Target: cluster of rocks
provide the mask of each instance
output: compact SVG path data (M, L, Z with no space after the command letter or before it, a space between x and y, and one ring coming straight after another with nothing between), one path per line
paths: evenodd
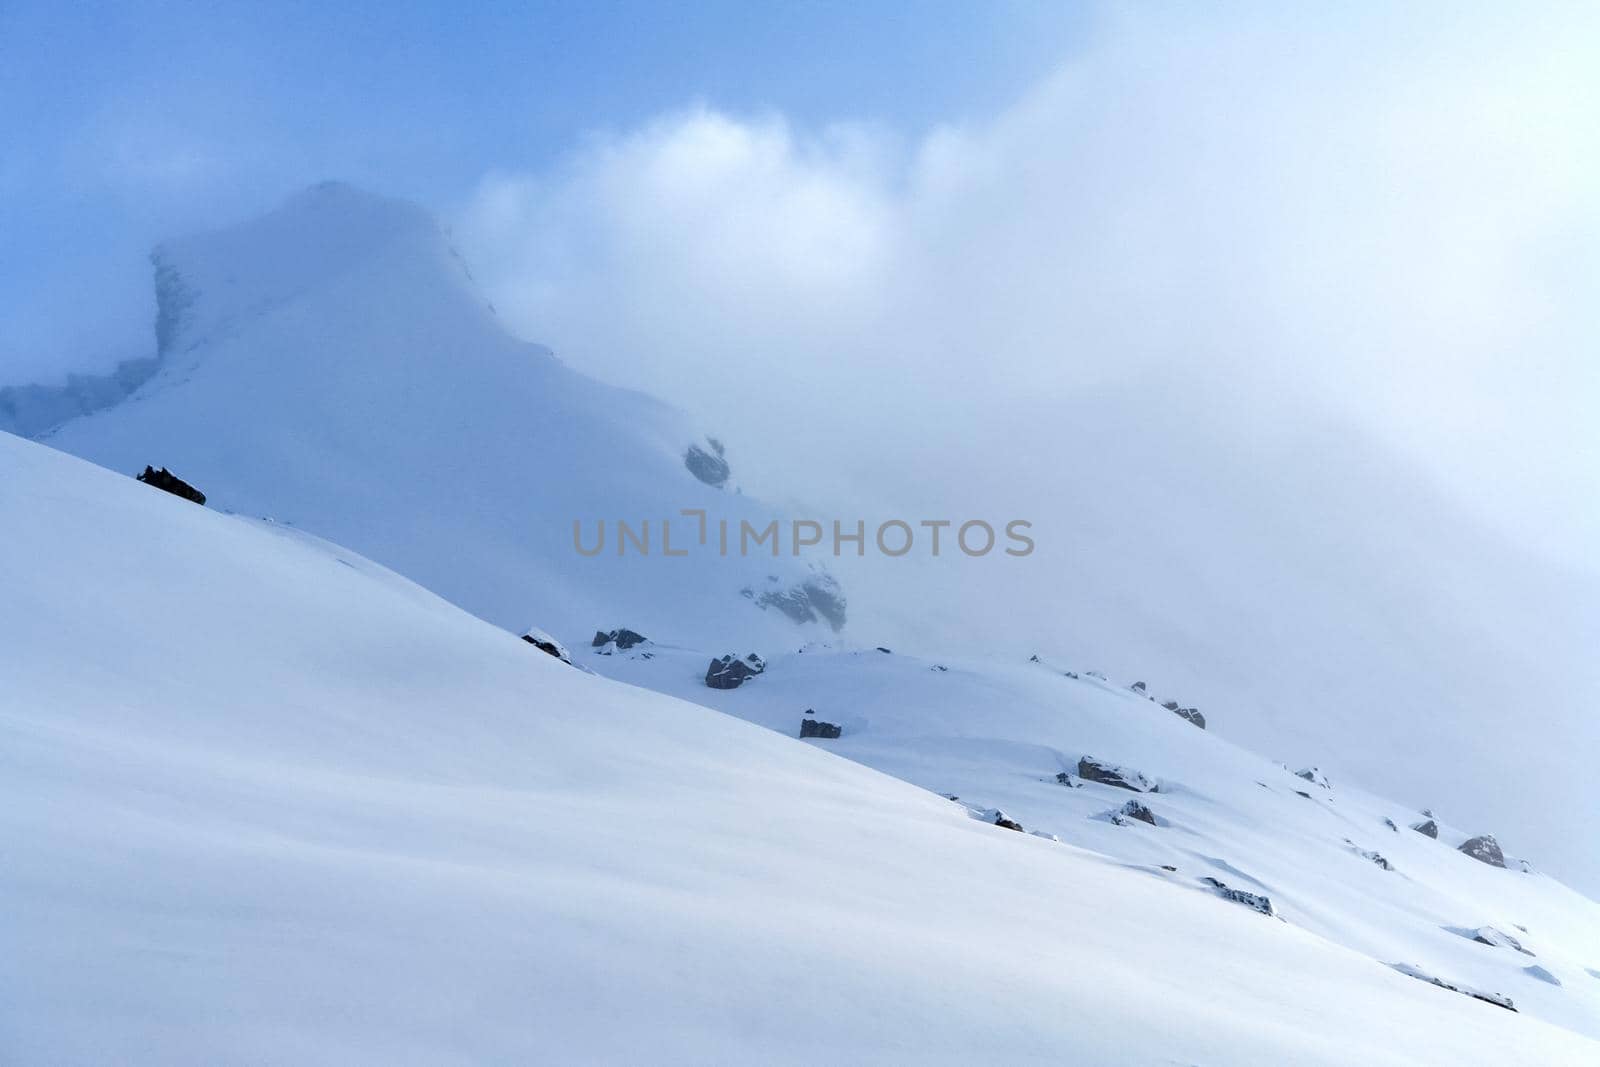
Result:
M527 631L522 635L522 639L542 651L570 665L572 661L569 652L562 644L549 634L536 627L529 627Z
M592 640L591 647L596 650L596 654L609 655L617 651L626 651L649 640L645 636L626 628L620 628L609 631L597 631Z
M143 472L136 476L137 480L151 486L203 506L206 502L206 496L193 486L174 475L164 467L158 470L147 465Z
M1206 729L1206 718L1197 708L1181 706L1176 700L1169 700L1161 703L1162 707L1201 729ZM1131 691L1145 697L1154 702L1156 698L1148 692L1147 684L1143 681L1137 681L1129 687Z
M774 608L798 624L823 621L836 633L842 629L846 621L848 603L837 580L830 575L820 571L815 571L799 583L783 588L777 575L767 575L768 588L758 593L754 588L748 586L741 589L741 595L751 600L761 609Z
M705 676L704 683L707 687L722 690L736 689L749 679L763 673L765 669L765 662L760 656L752 652L741 660L730 654L711 660Z
M1095 782L1139 792L1159 792L1158 785L1141 773L1132 769L1104 762L1086 755L1080 758L1078 765L1078 776L1085 781Z
M815 713L811 709L807 709L806 717L802 719L799 734L799 738L838 739L842 733L842 726L808 717ZM956 796L948 799L956 800Z
M1270 898L1264 895L1230 887L1220 880L1210 876L1203 876L1200 881L1212 888L1216 894L1226 900L1244 905L1262 914L1275 917L1277 912Z
M1395 963L1390 966L1401 973L1445 989L1513 1011L1517 1010L1510 998L1500 994L1482 991L1445 981L1422 970L1412 964Z

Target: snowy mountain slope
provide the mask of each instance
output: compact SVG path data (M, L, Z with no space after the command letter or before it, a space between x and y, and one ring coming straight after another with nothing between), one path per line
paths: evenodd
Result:
M350 552L283 527L210 511L16 438L0 434L0 516L9 537L0 561L0 716L1 804L0 1053L18 1062L425 1062L547 1060L696 1062L858 1060L1227 1063L1587 1062L1598 1046L1565 1030L1406 977L1317 937L1161 875L967 818L958 805L725 715L575 671Z
M694 618L713 636L794 630L780 611L755 612L740 594L746 586L829 593L808 567L791 560L662 560L661 520L678 517L678 550L692 527L679 511L698 507L761 527L774 516L748 497L703 483L685 467L690 447L711 448L676 412L642 395L599 384L566 368L544 348L515 340L504 331L432 218L419 208L330 183L302 193L268 216L219 233L165 244L155 252L160 370L127 399L43 434L50 445L126 473L164 465L208 494L213 506L290 523L353 546L502 627L519 627L535 616L563 635L587 632L608 618L655 629ZM580 521L590 548L599 522L654 526L651 558L617 558L615 529L602 554L588 559L575 551L573 524Z
M983 810L998 809L1025 827L1142 867L1173 866L1172 879L1189 885L1207 876L1268 897L1285 920L1380 962L1413 964L1448 980L1512 997L1519 1009L1597 1038L1600 1032L1600 906L1542 873L1486 866L1456 850L1465 840L1498 827L1451 825L1449 811L1439 811L1437 841L1411 829L1428 816L1350 786L1334 771L1328 786L1318 785L1181 718L1153 698L1075 670L1033 662L929 661L901 654L813 646L765 658L765 671L731 691L706 687L707 653L653 643L623 655L577 657L607 675L693 700L795 737L804 715L842 726L841 738L808 742ZM1077 762L1084 756L1131 768L1158 782L1160 791L1138 796L1160 824L1110 820L1136 793L1081 779ZM1491 925L1519 940L1533 954L1477 943L1470 932ZM1514 854L1517 841L1501 833L1500 841ZM1211 707L1212 726L1227 709ZM1055 781L1065 771L1073 786Z

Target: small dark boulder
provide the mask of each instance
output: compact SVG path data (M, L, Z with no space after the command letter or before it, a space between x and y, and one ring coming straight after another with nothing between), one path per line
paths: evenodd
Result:
M1144 695L1147 695L1147 687L1145 682L1141 681L1137 681L1130 686L1131 691Z
M1024 828L1020 823L1008 818L1002 814L997 814L993 825L1008 829L1021 832Z
M799 738L838 739L843 731L839 725L806 718L801 723L799 734Z
M1067 772L1063 771L1057 773L1055 777L1056 784L1073 788L1074 784L1071 775Z
M1179 710L1180 706L1178 702L1174 700L1169 700L1162 703L1162 707L1169 711L1176 712Z
M193 486L174 475L164 467L158 470L147 465L144 471L136 476L137 480L149 485L203 506L206 501L206 496Z
M530 627L522 636L522 640L532 645L538 649L570 665L572 661L566 648L558 641L547 633L535 627Z
M1082 756L1078 765L1078 775L1081 779L1139 792L1152 792L1157 790L1156 784L1141 773L1131 769L1100 761L1088 756Z
M1492 835L1480 835L1469 839L1459 846L1458 850L1479 861L1495 867L1505 868L1505 860L1502 850Z
M1178 707L1173 710L1175 714L1201 729L1206 729L1206 720L1204 716L1198 709Z
M705 678L705 685L710 688L725 690L737 689L748 679L764 672L765 663L757 654L752 653L741 659L736 659L730 654L711 660Z
M1328 780L1324 774L1316 767L1310 767L1296 772L1296 776L1323 788L1331 788Z
M716 438L707 438L706 443L710 448L703 448L698 444L691 444L686 450L684 457L685 466L698 480L715 488L724 488L731 474L731 469L726 459L724 446Z
M1425 820L1411 825L1411 829L1430 838L1437 839L1439 831L1437 824L1433 819L1430 818Z
M888 648L880 646L877 646L876 649L879 652L885 654L892 654L892 650Z
M1155 815L1148 806L1136 800L1128 800L1120 810L1119 814L1125 818L1141 821L1153 826L1158 825Z

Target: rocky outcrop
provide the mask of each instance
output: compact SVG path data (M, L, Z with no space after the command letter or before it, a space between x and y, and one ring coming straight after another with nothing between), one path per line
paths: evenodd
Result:
M1003 814L997 813L996 817L994 821L994 825L1004 828L1020 832L1024 830L1023 826L1019 823L1007 817Z
M731 475L731 469L725 457L724 445L715 438L707 437L705 449L696 443L689 446L684 454L684 465L700 481L715 488L724 488Z
M206 501L206 496L193 486L174 475L165 468L157 470L147 465L144 471L135 477L139 481L203 506Z
M1486 992L1445 981L1422 970L1414 965L1408 964L1396 963L1389 965L1396 971L1445 989L1459 993L1511 1011L1516 1011L1511 998L1495 993Z
M1139 792L1157 792L1157 784L1138 771L1101 761L1086 755L1080 758L1078 765L1078 776L1085 781L1095 782Z
M765 672L765 661L757 654L751 653L742 659L736 659L730 654L711 660L704 680L706 686L714 689L727 690L737 689L748 679Z
M602 648L607 645L612 645L619 650L627 650L648 640L645 636L626 628L622 628L610 631L597 631L591 643L593 648Z
M1495 867L1502 868L1506 866L1502 849L1492 835L1481 835L1470 838L1458 846L1458 850L1476 860Z
M1203 714L1196 708L1179 707L1172 709L1176 715L1201 729L1206 729L1206 720Z
M1230 887L1220 880L1206 875L1199 880L1212 888L1216 894L1224 899L1247 906L1265 915L1277 916L1275 907L1268 896Z
M1411 824L1411 829L1430 838L1437 839L1439 831L1437 824L1433 819L1429 818L1417 823Z
M819 571L810 575L801 582L784 589L772 588L759 593L748 587L741 592L764 610L770 608L777 610L797 623L824 622L837 633L845 625L847 613L847 601L838 582L830 575ZM775 583L779 580L773 575L768 580Z
M839 725L808 718L803 718L799 733L799 738L838 739L843 731ZM957 799L951 796L952 800Z
M532 645L536 648L570 665L572 661L569 652L562 644L549 634L535 627L530 627L522 636L522 640Z

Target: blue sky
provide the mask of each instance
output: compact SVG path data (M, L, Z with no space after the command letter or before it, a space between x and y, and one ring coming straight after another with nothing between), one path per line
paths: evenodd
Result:
M438 204L461 196L484 172L544 167L593 130L627 128L664 109L702 102L739 113L780 112L803 124L866 119L913 132L934 121L994 110L1080 45L1088 23L1080 8L1048 3L893 2L703 3L14 3L0 3L0 223L9 251L0 264L0 317L13 324L0 355L13 373L114 358L142 339L128 336L148 245L163 236L258 211L298 186L331 176ZM81 304L84 287L102 293L98 317ZM63 324L72 308L88 317Z

